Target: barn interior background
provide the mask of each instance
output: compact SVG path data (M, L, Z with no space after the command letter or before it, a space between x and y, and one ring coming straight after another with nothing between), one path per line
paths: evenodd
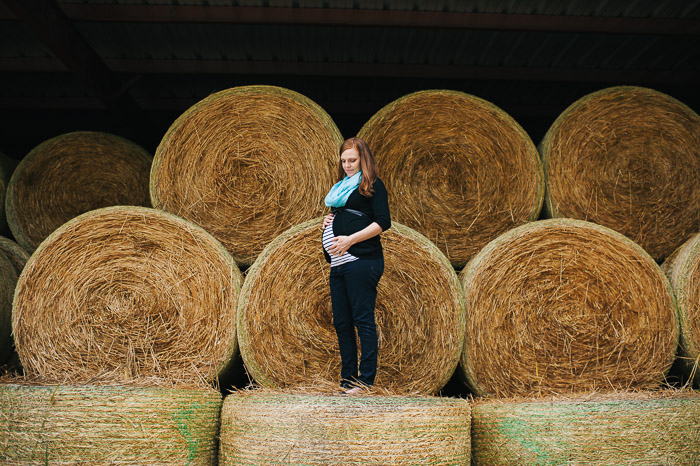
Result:
M290 88L314 100L330 114L345 137L353 136L378 109L406 93L426 89L451 89L463 91L495 103L521 124L537 145L556 117L569 105L586 94L613 85L629 84L650 87L673 96L698 112L700 108L700 2L679 0L596 1L542 0L441 0L421 1L399 0L149 0L137 1L125 0L3 0L0 5L0 150L19 160L39 142L68 131L93 130L112 132L140 144L152 153L172 121L191 105L215 91L248 84L269 84Z

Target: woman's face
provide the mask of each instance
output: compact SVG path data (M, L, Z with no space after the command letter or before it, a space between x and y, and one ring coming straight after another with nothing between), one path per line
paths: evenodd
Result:
M348 177L351 177L357 173L361 170L360 163L361 165L360 158L358 151L354 148L350 148L341 153L341 162L343 169Z

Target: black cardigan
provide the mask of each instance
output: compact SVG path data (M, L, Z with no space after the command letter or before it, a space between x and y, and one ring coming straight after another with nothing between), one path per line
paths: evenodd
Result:
M358 187L349 196L344 207L336 210L332 226L334 236L350 235L365 228L375 221L384 231L391 227L391 223L387 191L385 186L381 179L377 178L372 185L373 191L372 197L366 197L360 194ZM375 236L355 244L349 248L347 252L357 257L375 259L383 258L383 252L379 234ZM344 210L344 208L355 210L366 214L361 216ZM326 261L330 263L330 257L324 248L324 254Z

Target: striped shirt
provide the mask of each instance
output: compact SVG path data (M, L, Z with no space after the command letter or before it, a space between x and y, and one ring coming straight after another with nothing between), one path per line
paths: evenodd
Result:
M333 267L350 262L357 260L359 258L347 252L339 256L332 254L329 249L335 243L331 240L335 237L334 235L332 223L330 223L323 231L322 241L323 247L330 256L331 260L331 267Z

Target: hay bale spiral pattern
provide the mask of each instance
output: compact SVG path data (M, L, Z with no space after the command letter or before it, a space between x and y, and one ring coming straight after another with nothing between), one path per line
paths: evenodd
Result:
M480 466L602 465L637 466L684 466L700 464L700 395L696 393L650 392L649 393L600 395L548 401L516 400L477 402L472 407L472 444L473 464Z
M676 298L679 311L681 332L679 357L687 373L694 378L696 384L700 384L700 377L698 373L700 362L700 234L696 234L673 253L664 263L662 267L669 279Z
M470 407L466 400L452 399L382 396L356 397L299 395L252 392L227 396L222 407L220 461L221 466L246 465L343 465L376 464L399 466L418 465L468 465L470 461Z
M190 108L174 122L157 148L151 173L151 197L154 207L161 208L200 225L222 242L239 264L249 265L268 243L286 229L323 213L321 201L333 183L332 174L337 162L337 152L343 139L330 116L311 100L293 91L273 86L243 86L214 93Z
M83 386L46 386L0 385L0 460L4 466L89 464L96 466L136 465L143 466L214 466L216 462L217 438L222 400L220 394L212 390L197 390Z
M15 239L25 249L32 251L53 231L68 220L88 211L108 206L123 205L150 206L148 182L152 156L140 146L128 140L112 134L86 131L64 134L45 141L33 149L19 164L12 175L7 189L6 202L7 221Z
M539 393L556 393L594 389L655 388L662 382L673 361L678 341L678 316L668 281L651 257L629 239L607 228L580 220L552 219L521 226L503 235L486 246L461 273L467 308L467 332L461 363L462 373L477 393L503 396Z
M540 146L547 181L546 206L551 216L583 219L612 228L638 243L658 261L662 260L697 231L700 220L700 185L696 182L700 175L700 117L688 107L669 96L650 89L626 86L607 88L582 97L563 112L548 130Z
M274 240L263 252L248 272L240 296L238 310L239 347L248 371L260 385L276 388L308 384L313 378L339 383L340 361L337 338L332 322L332 311L329 287L329 266L324 260L321 243L321 218L294 227ZM442 253L421 234L394 222L392 228L381 235L386 268L379 284L375 314L379 343L378 370L375 384L397 393L434 393L445 385L455 368L461 351L465 322L460 286L456 274Z
M540 211L544 195L544 177L537 150L527 134L508 114L489 102L463 92L443 90L429 90L410 94L390 103L374 115L357 134L366 140L371 148L388 189L392 215L397 221L417 230L433 241L455 266L461 267L487 243L502 233L527 221L536 219Z
M242 279L236 264L220 243L199 227L165 212L141 207L112 207L89 212L65 224L44 241L27 263L18 283L14 301L13 324L17 350L27 374L39 376L45 381L89 382L99 376L107 380L123 380L135 377L155 377L186 384L211 381L230 366L237 351L235 316L236 301Z

